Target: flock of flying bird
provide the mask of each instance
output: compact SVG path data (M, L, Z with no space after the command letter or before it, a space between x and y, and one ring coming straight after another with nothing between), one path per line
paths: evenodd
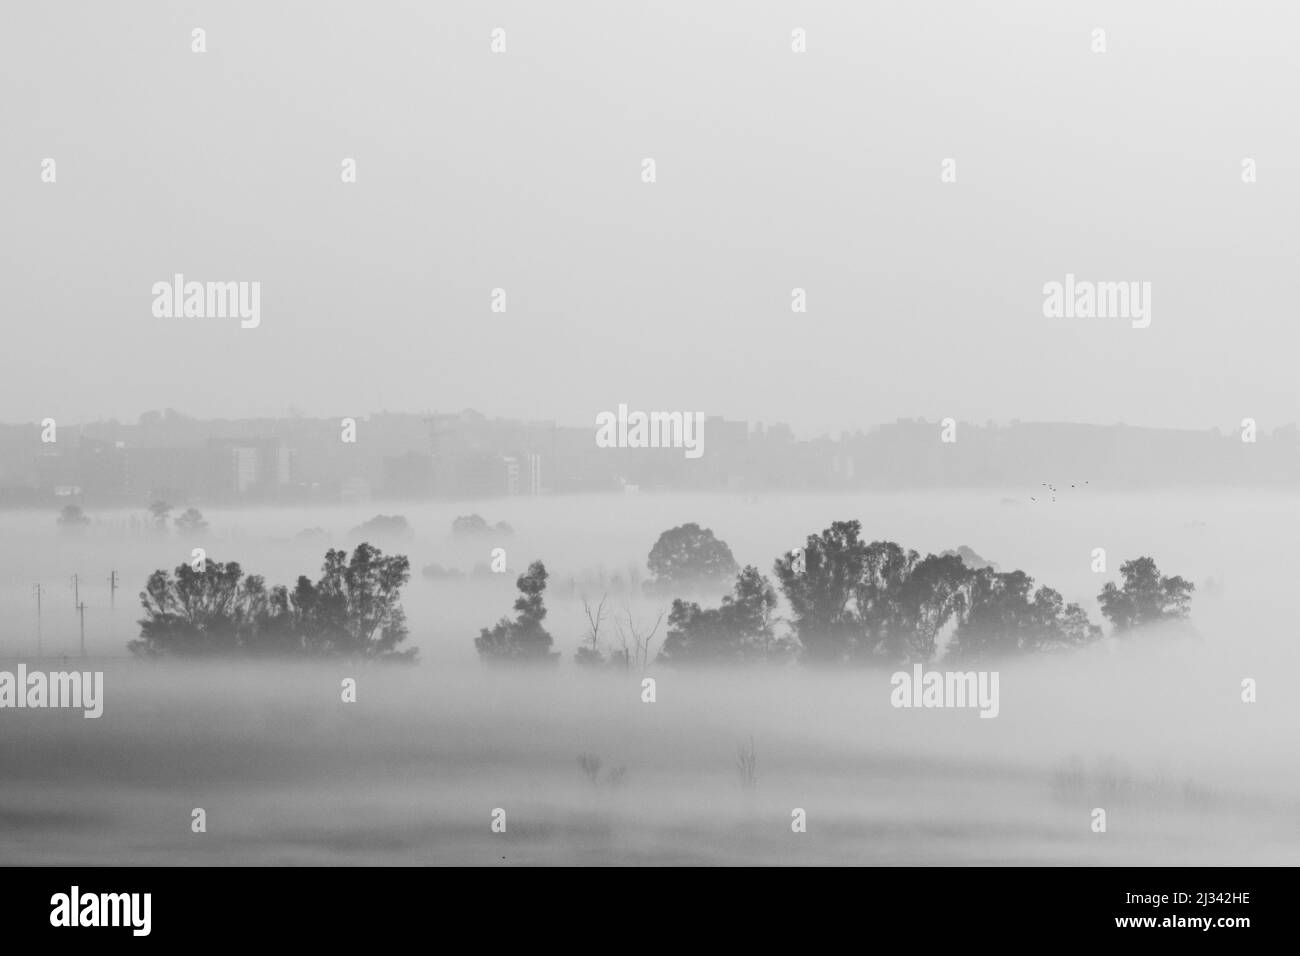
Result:
M1056 486L1043 481L1042 486L1048 489L1052 495L1051 499L1052 503L1056 501L1056 495L1058 490ZM1036 502L1039 499L1031 495L1029 501ZM1071 484L1070 488L1076 488L1077 484ZM1083 484L1088 485L1090 481L1084 481Z

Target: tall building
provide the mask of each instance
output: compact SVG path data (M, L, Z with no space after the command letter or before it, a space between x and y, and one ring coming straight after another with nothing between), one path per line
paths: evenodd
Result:
M292 479L292 454L278 436L249 438L211 438L208 443L209 452L223 464L217 482L211 493L219 497L229 496L266 498L275 496L279 490L288 486Z
M542 456L538 454L528 454L527 459L528 472L527 481L527 494L535 496L541 494L543 489L542 480Z
M507 456L502 459L505 470L506 494L510 496L516 496L520 494L520 466L518 458L511 456Z

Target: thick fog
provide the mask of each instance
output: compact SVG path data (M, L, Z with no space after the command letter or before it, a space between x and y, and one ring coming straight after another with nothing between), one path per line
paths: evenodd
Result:
M8 4L0 44L0 863L151 864L1294 864L1300 861L1295 545L1300 536L1296 325L1299 183L1294 2L964 3L608 2L104 3ZM895 542L922 558L935 600L912 618L903 585L880 600L881 620L943 621L924 653L869 652L823 667L792 646L809 539L840 521L861 521L862 542ZM192 574L228 574L230 561L276 588L240 605L301 656L176 652L184 627L140 605ZM364 542L409 559L409 579L379 605L415 660L383 660L342 626L322 562ZM726 542L736 566L702 592L647 587L659 535L691 522ZM978 663L948 656L974 607L990 645L1032 616L992 586L1017 570L1052 590L1022 631L1043 648ZM671 633L722 646L770 610L772 660L700 667L658 658ZM45 684L30 707L17 673L102 671L101 716L49 706ZM1160 623L1098 597L1141 557L1159 565ZM991 706L930 706L916 666L998 681ZM664 423L700 423L690 442L636 443L626 409ZM633 643L629 666L582 667L593 612L605 615L596 647L611 658ZM863 611L865 584L821 632L803 627L812 643ZM555 664L509 668L493 657L542 649ZM355 531L378 515L402 517L405 531ZM777 586L740 594L748 565ZM964 547L1000 571L943 555ZM452 533L471 514L485 533ZM236 629L200 632L213 646Z
M416 531L402 546L415 571L403 594L419 664L141 662L124 656L139 614L133 594L150 570L188 559L188 541L129 532L107 515L69 547L44 515L8 514L1 574L8 659L34 654L35 607L27 580L44 580L43 652L77 666L79 634L69 574L80 573L89 665L105 671L104 717L89 721L76 712L5 711L0 743L6 862L269 863L499 863L1294 863L1300 844L1294 821L1300 793L1294 750L1300 717L1286 680L1297 664L1286 554L1300 527L1291 499L1259 495L1090 496L1036 510L973 494L888 496L621 496L398 506ZM1093 597L1110 576L1090 571L1089 552L1101 540L1117 555L1152 551L1166 571L1219 584L1192 603L1198 640L1152 632L1001 664L999 716L985 721L972 710L914 710L890 706L890 668L817 671L800 665L698 670L650 666L658 699L643 704L640 673L588 673L571 659L585 634L581 598L602 596L645 631L665 602L614 593L613 577L631 578L661 530L694 519L731 542L738 561L762 566L837 516L860 516L869 533L933 552L965 544L1002 565L1022 568L1098 615ZM503 670L476 661L472 637L510 610L515 574L491 574L447 584L419 573L430 562L466 570L489 555L451 537L450 519L474 509L517 529L506 549L512 571L539 557L551 568L547 623L564 658L555 668ZM209 554L278 581L314 571L322 553L374 508L212 512ZM756 767L752 787L738 771L738 752L752 742ZM1090 832L1089 813L1107 808L1108 833ZM191 834L190 813L204 807L210 832ZM794 809L807 812L806 840L789 831ZM1241 703L1242 679L1258 681L1258 703ZM357 680L356 703L340 703L341 680ZM602 761L593 784L578 762L583 754ZM489 829L495 809L506 810L506 833ZM109 568L124 582L110 610ZM296 540L309 526L325 529L326 539Z

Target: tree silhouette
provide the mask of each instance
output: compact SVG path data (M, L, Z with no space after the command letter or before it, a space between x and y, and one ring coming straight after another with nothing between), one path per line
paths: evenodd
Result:
M694 523L688 523L662 532L648 556L647 565L654 580L646 584L649 590L661 592L673 589L694 589L723 582L737 573L739 567L726 543L716 538L713 532Z
M165 501L161 500L155 500L150 503L148 510L156 530L166 532L168 519L172 509L171 505Z
M923 557L889 541L862 542L858 521L842 521L807 539L801 563L788 553L776 562L775 571L793 613L792 621L807 662L817 663L930 661L938 656L940 636L951 631L955 639L947 653L970 658L1082 644L1101 635L1078 604L1066 604L1059 593L1047 587L1033 591L1033 579L1021 571L999 572L987 561L977 570L965 565L961 551Z
M732 593L722 599L721 606L715 609L702 609L698 603L675 599L668 617L669 629L658 659L674 665L754 662L777 656L789 649L788 644L776 641L773 625L777 596L770 582L754 566L747 566L736 577Z
M582 601L584 612L588 622L588 631L590 635L590 643L583 642L575 654L575 660L578 664L588 667L601 667L607 664L608 660L600 648L600 630L606 619L605 608L608 595L603 595L594 612L589 601L584 595Z
M559 654L550 650L553 640L542 623L547 613L543 597L548 576L543 562L534 561L516 583L520 595L514 603L517 619L502 618L492 629L482 628L479 637L475 639L475 646L481 658L491 662L504 662L553 663L558 661Z
M929 555L922 559L915 551L905 551L893 542L873 542L867 549L866 573L856 592L856 601L862 621L862 632L856 645L854 657L861 659L880 657L896 662L928 661L935 656L939 632L967 608L970 573L960 557Z
M1002 573L983 567L972 574L969 612L956 631L949 653L957 660L991 659L1037 650L1078 646L1101 636L1100 627L1088 621L1086 613L1078 604L1065 604L1060 594L1051 588L1041 587L1034 593L1034 579L1020 570Z
M1117 587L1114 582L1108 582L1098 596L1103 614L1118 632L1161 621L1187 618L1195 586L1181 577L1162 576L1154 560L1149 557L1140 557L1121 564L1120 570L1123 580L1123 587Z
M57 522L58 527L62 530L68 532L81 530L90 524L90 519L79 505L68 504L61 509Z
M268 589L260 575L245 576L238 562L222 563L207 559L199 571L184 563L172 573L156 570L139 596L146 616L140 621L141 635L127 645L138 656L311 655L414 659L416 650L397 651L395 646L408 636L399 590L409 579L409 561L404 555L388 556L364 542L348 557L346 550L329 550L325 557L321 578L315 583L301 575L292 591L282 586Z
M175 525L179 531L187 533L201 533L208 530L209 526L199 509L190 507L182 515L175 519Z
M379 514L353 528L349 532L349 537L354 539L359 538L379 539L387 537L409 537L413 534L413 530L405 516L399 515L387 515Z
M855 590L862 580L867 561L867 546L860 538L860 523L854 520L835 522L819 534L808 536L804 550L804 568L798 571L792 555L788 554L777 560L774 569L781 589L793 609L793 624L807 660L817 663L834 663L846 660L860 627L854 606Z
M409 561L405 555L385 556L378 548L364 542L355 548L350 559L344 549L330 549L326 554L320 579L314 586L304 577L300 576L294 597L306 612L306 623L313 631L313 641L316 647L328 653L370 657L414 656L415 650L397 652L394 647L408 636L405 615L400 603L400 589L409 579Z

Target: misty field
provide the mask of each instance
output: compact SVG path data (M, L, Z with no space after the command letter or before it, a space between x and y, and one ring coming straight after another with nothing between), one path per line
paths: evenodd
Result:
M213 528L201 541L135 532L125 514L95 515L84 536L58 535L52 514L0 513L1 669L36 660L35 583L43 584L42 668L77 667L78 623L69 576L78 573L91 669L105 671L104 717L87 721L79 711L0 710L0 862L8 864L932 864L1300 864L1300 709L1295 696L1297 616L1289 553L1300 523L1293 498L1216 491L1213 495L1066 496L1046 508L996 495L745 497L629 496L205 513ZM1095 595L1123 559L1145 553L1198 584L1192 615L1199 641L1149 634L1000 666L1000 714L891 708L888 669L820 673L799 666L699 673L652 666L658 699L642 703L640 674L586 673L571 661L583 634L582 593L648 628L663 605L627 588L660 531L688 520L711 526L743 562L769 570L773 558L837 518L861 518L867 538L893 538L924 553L967 545L1006 568L1020 567L1097 615ZM379 512L406 514L416 534L380 546L411 555L412 577L403 594L419 664L188 664L133 661L124 655L137 615L136 594L150 570L187 561L193 546L280 583L316 571L325 546L348 543L348 529ZM541 673L492 670L475 660L472 637L511 608L514 575L536 557L551 568L547 623L563 660ZM437 582L419 572L429 562L468 570L498 544L507 549L511 573ZM451 518L472 512L515 526L514 538L470 543L451 539ZM1106 546L1111 574L1091 573L1090 550ZM1258 703L1241 702L1241 680L1258 681ZM1106 808L1107 833L1091 832L1091 811ZM191 810L206 810L207 832L191 833ZM116 609L109 609L108 571L119 573ZM339 686L355 678L357 702L343 703ZM794 809L806 812L807 832L791 832ZM752 743L752 774L742 772L740 753ZM505 833L491 830L495 810L505 810Z

